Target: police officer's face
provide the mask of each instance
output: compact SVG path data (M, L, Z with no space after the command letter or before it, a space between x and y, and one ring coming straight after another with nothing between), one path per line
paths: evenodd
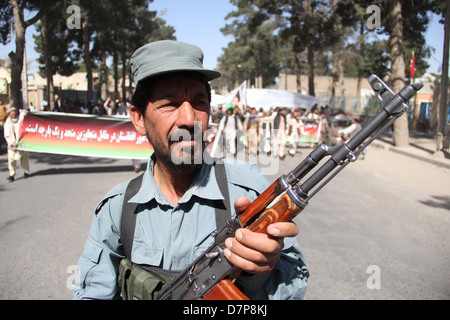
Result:
M156 157L164 162L167 166L180 171L198 168L194 166L189 166L194 162L194 157L201 157L203 152L203 133L207 130L210 111L210 105L207 92L205 86L201 81L183 76L175 73L174 75L155 82L152 92L145 114L141 118L142 122L137 124L133 121L137 130L140 134L147 135L151 143L154 148ZM188 166L178 165L181 162L188 165Z

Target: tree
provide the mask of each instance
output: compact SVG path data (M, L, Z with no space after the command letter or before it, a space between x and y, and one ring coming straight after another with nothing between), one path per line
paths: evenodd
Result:
M278 55L278 37L274 35L274 31L277 25L267 14L261 12L253 5L246 1L240 1L232 0L238 9L227 15L226 20L232 21L220 30L225 35L229 35L233 36L235 40L230 43L219 59L219 69L223 74L222 78L215 81L216 85L227 87L229 90L235 87L244 81L248 79L248 85L256 84L256 79L261 80L263 86L273 85L275 77L279 75L280 67Z
M83 61L87 75L87 90L88 102L92 101L94 92L93 72L98 68L100 72L100 93L103 99L107 96L107 82L109 70L107 63L109 57L113 57L114 89L114 97L119 98L118 78L122 77L122 98L127 97L127 92L130 88L125 87L127 77L131 79L128 62L130 56L134 50L148 42L163 39L174 39L174 27L165 26L165 21L156 16L156 11L149 10L149 5L153 0L120 0L102 1L74 0L70 3L79 6L81 13L81 29L70 30L75 36L77 45L83 52ZM119 63L122 63L122 75L119 75Z
M402 4L400 0L393 0L389 12L391 24L390 25L390 44L391 68L391 76L392 88L395 93L399 91L405 86L405 61L403 47L403 27ZM394 144L399 147L403 147L408 146L408 128L407 115L406 113L398 119L394 124Z
M23 65L25 34L26 28L41 19L38 29L42 34L35 39L37 49L41 54L39 61L43 66L42 70L48 80L47 90L49 100L52 105L53 88L52 77L56 72L66 75L70 74L75 70L77 60L82 54L87 74L87 81L88 103L93 97L93 71L96 66L95 60L99 61L101 66L103 83L105 88L107 66L106 61L109 56L113 56L115 75L115 92L118 96L118 64L121 59L123 63L123 85L126 77L129 75L127 62L132 52L147 42L164 39L174 39L175 28L166 25L164 20L157 16L156 11L149 10L149 4L154 0L119 0L103 1L71 0L70 4L79 8L81 24L78 28L67 28L65 23L68 16L66 10L69 4L67 1L50 2L43 0L9 0L0 2L0 41L5 44L11 41L10 29L13 24L16 31L16 51L10 53L12 79L11 86L11 104L16 108L20 107L21 76ZM24 17L24 11L36 13L34 17L25 22ZM72 43L76 43L77 48L71 48ZM124 84L122 96L126 97Z
M448 107L449 103L448 98L448 89L449 67L449 57L450 35L450 5L447 0L445 10L445 14L443 9L442 14L444 17L445 24L444 33L444 45L442 69L441 82L441 91L439 107L439 115L438 130L442 138L446 133L446 128ZM441 149L438 151L442 151L443 146L442 142L437 146Z
M427 14L430 10L432 1L428 0L408 1L392 0L394 1L376 1L377 5L381 8L382 17L381 22L381 27L378 32L389 36L389 49L391 64L390 84L395 92L401 90L405 84L406 76L409 75L409 64L405 63L405 56L409 56L413 49L415 54L416 65L421 67L416 71L419 77L427 67L425 60L430 55L430 50L426 45L424 37L425 32L428 28L429 18ZM407 114L406 113L394 123L394 144L401 147L409 145L409 134Z
M430 55L431 50L426 44L424 35L429 23L428 13L430 9L430 0L400 1L364 0L352 1L354 10L346 10L346 16L351 18L354 14L357 18L356 25L358 34L355 41L347 46L350 54L347 58L347 74L358 75L358 92L361 85L362 79L370 74L375 73L383 78L388 78L392 86L402 87L409 74L409 65L404 61L410 58L413 50L415 53L416 75L420 76L425 73L428 66L426 60ZM401 125L396 132L395 143L405 145L408 135L408 122L404 123L405 118L398 121L395 126ZM387 36L388 40L378 40L377 35ZM390 63L390 73L387 67ZM374 24L378 19L379 23Z
M277 15L280 22L281 21L279 34L281 38L292 45L293 54L298 60L303 52L306 52L307 58L308 82L309 94L315 96L314 79L315 70L314 59L314 53L320 51L324 48L324 43L329 43L330 37L333 29L329 23L327 12L328 11L325 1L306 0L302 1L298 1L280 0L276 1L260 0L253 0L261 10L265 10L269 13ZM296 64L296 68L299 68L300 64ZM297 69L297 75L300 73Z
M141 46L152 41L167 39L175 40L175 29L171 26L167 26L165 20L157 16L157 12L149 9L150 3L154 0L125 0L127 1L115 0L119 2L116 6L116 14L113 16L115 21L117 21L115 29L115 42L114 50L117 57L117 62L122 61L122 98L127 97L125 82L126 77L131 78L131 71L128 65L129 58L133 52Z
M348 1L340 1L333 7L333 1L305 0L301 1L283 0L250 0L251 3L256 5L262 12L276 16L276 21L279 21L278 34L285 43L292 48L292 55L297 61L294 60L294 68L299 76L301 63L298 61L304 52L306 53L307 61L308 85L308 90L310 95L315 95L314 78L316 71L315 59L318 53L324 52L342 38L342 31L339 27L336 11L340 4Z
M2 42L7 44L10 40L10 37L4 35L4 31L7 25L14 24L15 34L15 51L11 51L8 56L9 56L11 63L11 73L10 96L11 107L18 109L21 108L21 97L22 81L21 77L23 69L24 58L25 38L26 29L38 21L41 17L42 11L38 11L41 5L40 1L9 0L5 3L4 1L0 6L1 14L5 19L6 24L2 25ZM32 12L37 12L31 19L25 20L24 15L25 10Z
M70 44L74 41L73 34L67 27L66 22L66 15L67 1L58 1L58 2L47 5L42 8L42 12L41 21L35 26L38 34L34 36L35 40L35 51L41 54L37 61L41 64L40 71L47 80L46 92L50 111L55 108L53 76L57 73L67 76L73 74L78 66L76 62L80 56L76 50L70 50Z
M331 47L333 54L332 86L331 91L331 98L332 102L337 91L340 96L344 94L343 90L345 69L344 67L345 61L345 56L347 56L350 51L348 45L346 49L346 43L354 32L359 19L357 12L357 8L353 1L339 0L332 0L332 14L334 18L334 26L336 30L340 30L340 32L336 32L334 44Z
M149 9L149 6L152 0L115 0L113 1L101 2L101 6L91 11L94 15L92 26L94 32L92 36L93 46L91 56L100 63L101 85L101 94L102 98L106 98L107 76L108 67L106 66L107 57L112 56L115 82L114 96L118 97L119 62L122 61L122 98L126 97L125 79L128 77L131 79L129 72L128 61L131 54L139 47L148 42L165 39L174 39L173 35L175 31L172 27L165 25L165 21L157 16L157 12Z

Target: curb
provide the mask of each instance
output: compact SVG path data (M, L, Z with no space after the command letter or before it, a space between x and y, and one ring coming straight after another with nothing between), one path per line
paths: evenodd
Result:
M402 148L391 146L381 142L373 141L371 144L372 146L390 151L403 155L408 156L417 160L420 160L441 167L448 169L450 169L450 161L442 159L436 157L435 159L433 155L427 156L423 156Z

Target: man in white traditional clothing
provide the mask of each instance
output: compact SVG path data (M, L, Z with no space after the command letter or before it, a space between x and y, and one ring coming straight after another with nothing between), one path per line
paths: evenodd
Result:
M6 141L8 145L8 163L9 175L8 179L11 183L15 180L17 160L18 162L19 160L24 171L24 178L28 177L30 173L29 152L17 150L18 142L20 139L19 134L20 124L23 119L25 113L21 113L20 117L18 119L16 109L11 107L7 109L7 118L4 125L4 136Z
M225 148L228 147L228 150L233 157L237 154L237 134L238 130L242 130L243 128L241 120L236 115L234 111L234 106L230 104L227 108L226 113L222 118L219 124L219 128L218 130L222 132L224 136L225 145L224 146Z

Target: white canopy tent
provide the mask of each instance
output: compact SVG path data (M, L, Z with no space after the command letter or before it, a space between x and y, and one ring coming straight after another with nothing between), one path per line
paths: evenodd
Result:
M245 97L243 100L244 104L249 106L254 107L258 110L261 108L266 111L270 111L274 107L299 108L305 109L309 111L318 101L317 101L316 97L310 96L284 90L266 89L245 89ZM229 104L236 93L238 89L236 89L226 95L213 95L211 105L215 107L222 104L225 107Z

